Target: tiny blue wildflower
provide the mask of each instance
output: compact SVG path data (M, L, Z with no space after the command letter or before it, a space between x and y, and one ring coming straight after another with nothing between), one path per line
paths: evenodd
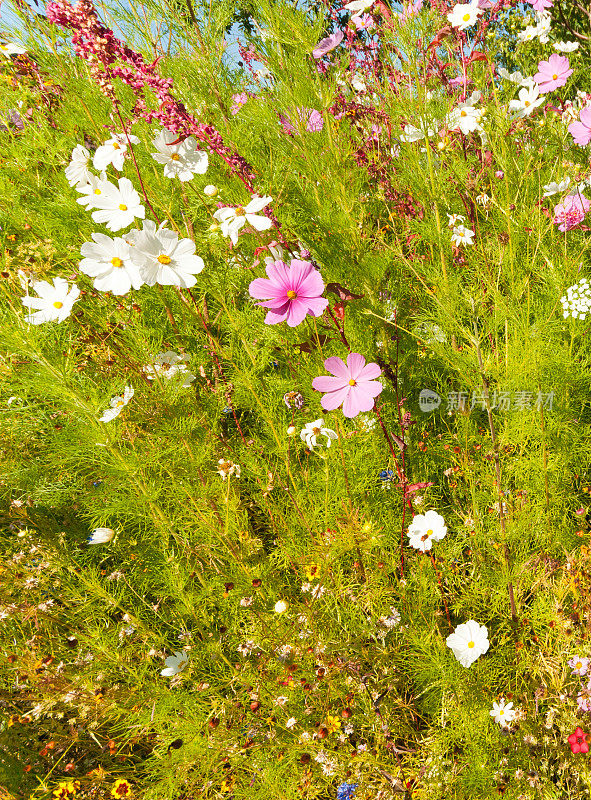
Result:
M358 785L357 783L351 784L344 782L337 787L337 800L352 800L353 796Z
M391 482L394 478L395 474L393 470L389 469L384 470L380 471L378 478L385 484Z
M232 413L232 409L233 410L231 406L227 406L223 409L223 413L228 414Z

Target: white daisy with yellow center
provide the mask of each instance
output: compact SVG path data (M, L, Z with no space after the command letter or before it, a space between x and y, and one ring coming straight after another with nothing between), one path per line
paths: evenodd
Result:
M128 293L131 288L138 290L143 284L139 268L130 258L130 246L126 240L120 237L112 238L100 233L92 233L93 242L87 242L82 245L81 252L84 257L79 266L81 271L94 279L93 286L97 290L105 292L109 291L116 295L123 295Z
M189 288L195 285L196 281L195 275L201 272L205 266L203 260L195 254L195 244L192 240L187 238L179 240L178 233L166 228L163 222L158 228L155 223L149 220L144 223L142 230L136 233L134 246L131 251L131 257L133 261L139 268L143 281L150 286L157 284L162 285L172 285L184 288Z
M476 23L478 16L483 12L478 6L478 0L474 0L467 4L456 4L451 12L447 16L449 23L455 28L462 31Z
M158 152L150 154L156 161L164 166L163 172L165 177L170 178L178 177L180 181L190 181L195 174L204 174L208 167L208 154L204 151L197 149L197 141L191 136L179 142L178 135L166 129L162 129L154 139L153 144Z
M482 625L473 620L469 620L468 622L460 624L455 628L454 632L447 637L446 643L462 666L469 667L483 654L487 652L489 648L488 633L486 626Z
M114 396L110 402L110 408L105 410L99 420L106 423L111 421L119 415L124 407L127 405L134 395L134 388L130 385L126 385L123 396Z
M137 136L130 134L120 133L116 133L102 145L97 148L93 157L93 164L96 170L105 170L109 165L113 165L117 170L122 171L125 158L128 151L129 144L138 144L140 141Z
M433 541L438 541L443 539L447 533L447 528L443 517L437 512L433 510L429 510L424 514L419 514L415 515L408 529L409 544L414 548L423 552L431 550Z
M53 279L53 287L48 281L37 281L32 284L32 289L37 293L38 297L27 296L22 298L23 305L35 311L24 317L28 323L37 325L52 321L60 323L70 315L73 306L80 294L80 290L75 283L70 287L65 279L57 277Z

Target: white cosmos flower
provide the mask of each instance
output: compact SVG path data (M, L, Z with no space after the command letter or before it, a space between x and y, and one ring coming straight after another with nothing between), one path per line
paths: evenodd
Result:
M13 43L5 42L0 44L0 54L9 57L13 55L19 55L23 54L27 52L25 48L19 45Z
M467 4L456 4L451 12L446 16L452 26L462 31L474 24L482 11L478 6L478 0L474 0Z
M102 422L107 422L111 421L119 415L124 407L127 405L134 395L134 390L132 386L128 385L125 388L123 396L116 396L111 399L110 404L110 408L104 411L103 415L98 420Z
M505 703L503 699L498 702L493 701L493 707L489 714L493 717L495 722L506 728L514 719L516 715L516 711L513 708L513 702Z
M73 149L70 163L65 170L65 174L69 184L71 187L82 186L88 184L93 176L93 173L89 170L88 166L90 159L90 153L84 146L79 144Z
M446 118L447 123L450 129L454 129L459 128L462 133L466 135L475 131L482 131L480 120L485 112L481 109L477 109L471 104L466 103L459 106L451 111Z
M463 225L459 225L453 228L451 240L456 246L465 245L469 245L473 244L473 239L475 235L475 232Z
M438 541L444 538L447 533L447 528L443 517L434 510L430 510L423 514L419 514L415 515L408 529L409 544L416 549L425 552L432 549L432 541Z
M447 214L448 218L448 223L449 227L455 227L461 222L465 222L465 217L462 215L454 213L455 214Z
M453 633L448 636L446 640L446 644L453 652L457 660L465 667L470 667L479 656L487 652L489 648L488 633L486 626L482 626L473 620L469 620L468 622L458 625Z
M77 199L77 203L83 206L88 210L98 208L97 201L103 194L106 187L109 183L105 172L104 171L98 176L90 173L87 177L87 182L78 184L75 188L82 196Z
M208 167L208 156L206 152L198 150L196 141L192 136L176 144L170 144L179 138L178 136L167 129L162 129L154 139L153 144L158 152L150 154L157 162L164 165L164 176L170 178L178 177L180 181L187 181L192 179L194 174L204 174Z
M568 176L558 183L552 182L543 186L544 192L544 197L549 197L555 194L564 192L570 186L571 180Z
M421 129L411 124L404 125L404 132L399 137L402 142L416 142L426 137L424 136L433 137L437 132L437 128L433 126L429 126L425 129Z
M104 170L111 164L119 171L123 170L123 165L129 142L137 145L140 141L137 136L121 133L115 134L96 150L93 159L93 164L96 170Z
M559 52L568 53L576 51L579 47L579 43L572 41L564 42L566 41L559 41L553 43L553 48Z
M518 99L511 100L509 104L509 110L513 113L515 118L523 118L530 115L534 109L541 105L544 101L544 97L539 94L539 86L536 84L530 88L526 87L522 88L518 94Z
M353 0L345 5L346 9L356 14L361 14L365 12L370 9L374 2L374 0Z
M145 208L140 202L140 197L130 180L126 178L119 178L118 187L107 181L100 185L101 195L95 195L94 203L97 209L92 214L93 221L106 224L107 228L112 231L117 231L132 224L135 218L145 219Z
M311 451L319 444L318 437L322 436L326 436L326 447L331 447L331 440L338 438L336 432L330 429L323 427L324 423L323 419L318 419L307 424L300 432L300 437L306 444Z
M195 275L201 272L204 267L204 262L199 256L195 255L195 244L192 240L187 238L179 240L177 233L164 227L164 222L158 228L153 221L148 220L143 224L143 229L135 234L134 245L131 250L131 258L140 268L142 278L149 287L156 284L165 285L172 285L184 288L194 287L196 281Z
M238 240L238 232L244 225L249 224L258 231L268 230L272 225L271 219L265 216L259 216L257 212L261 211L264 208L274 199L270 196L260 197L255 194L246 207L224 207L217 210L213 216L220 224L222 234L229 237L235 246Z
M75 283L70 287L65 279L57 277L53 279L53 286L46 281L37 281L32 283L32 289L40 296L36 298L27 296L21 299L24 306L36 310L25 317L26 321L36 325L51 321L60 323L70 315L73 306L80 294L80 290Z
M113 239L101 233L92 233L93 242L87 242L82 245L81 252L85 258L79 263L80 270L87 275L94 278L93 287L100 291L110 291L115 295L122 295L128 293L131 288L138 290L143 284L139 268L130 258L130 246L123 238L117 237Z
M158 354L154 359L153 363L143 367L143 371L149 380L154 380L155 376L159 376L169 380L179 374L185 376L181 387L186 388L194 381L196 376L189 372L185 363L189 360L189 355L185 354L180 355L172 351L166 351Z
M521 84L524 78L523 74L519 71L515 71L510 74L507 69L503 67L497 67L497 73L504 79L517 84Z
M170 656L165 659L165 668L160 672L161 676L168 677L172 677L185 669L189 661L189 657L187 651L176 651L173 656Z
M101 527L96 529L92 531L88 538L88 544L97 544L108 543L113 537L115 535L113 530L105 527Z

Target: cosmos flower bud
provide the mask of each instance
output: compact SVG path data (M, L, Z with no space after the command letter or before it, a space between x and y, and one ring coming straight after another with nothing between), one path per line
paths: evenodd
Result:
M288 606L286 602L284 600L281 600L277 601L274 607L275 612L279 614L283 613L287 610Z
M204 187L203 192L207 197L211 197L211 198L215 197L218 193L218 189L216 186L212 185L208 185Z

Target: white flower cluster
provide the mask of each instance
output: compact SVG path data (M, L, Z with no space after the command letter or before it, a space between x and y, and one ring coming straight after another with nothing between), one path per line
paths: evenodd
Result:
M548 11L536 11L535 16L536 24L527 26L524 30L517 34L517 37L520 42L529 42L536 38L543 44L549 43L549 35L552 20L551 15Z
M563 315L565 319L571 316L575 319L585 320L587 314L591 309L591 288L587 279L583 278L577 283L569 287L565 296L560 299L563 306Z

